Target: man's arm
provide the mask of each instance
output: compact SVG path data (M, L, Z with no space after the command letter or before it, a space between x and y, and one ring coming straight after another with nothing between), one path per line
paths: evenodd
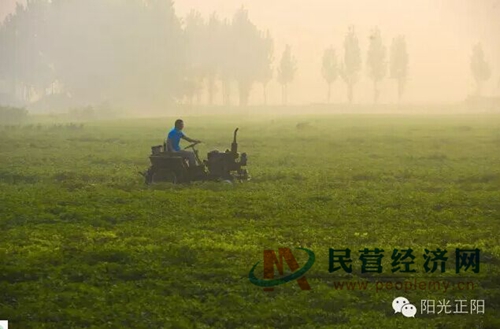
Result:
M181 138L191 143L199 143L202 141L193 139L190 138L185 135L184 134Z

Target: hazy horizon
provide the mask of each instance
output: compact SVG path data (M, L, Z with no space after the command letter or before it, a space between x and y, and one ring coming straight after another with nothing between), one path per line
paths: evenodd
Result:
M290 87L294 94L289 102L321 102L326 100L326 86L320 74L321 60L324 49L331 45L341 54L343 41L349 25L355 25L362 53L362 78L356 87L356 99L360 102L372 102L372 83L366 75L366 54L370 30L376 26L380 28L385 45L389 48L392 38L400 34L406 35L410 62L408 82L404 98L408 102L448 102L459 101L474 91L474 81L470 71L470 59L473 43L482 42L486 57L492 68L492 76L484 89L484 94L498 95L498 80L500 76L500 23L494 19L494 13L500 18L500 5L494 6L500 1L444 0L400 1L396 0L377 1L373 0L342 0L338 1L318 0L307 2L295 0L270 2L263 0L243 1L209 0L202 2L194 0L174 1L176 12L183 18L192 9L196 9L205 17L215 11L222 17L230 18L235 11L243 5L249 12L250 19L261 29L269 29L275 40L275 65L286 43L290 44L298 63L297 77ZM395 100L395 82L386 78L381 83L382 92L380 102L391 102ZM346 102L346 87L340 78L333 84L332 101ZM279 85L275 82L272 87L275 92L273 102L279 102ZM422 19L409 23L419 13ZM259 86L254 86L254 90L260 91Z
M213 11L221 18L231 19L236 10L243 5L248 11L250 19L261 30L269 30L275 42L273 67L276 68L286 43L291 45L298 67L295 79L289 86L289 104L326 102L326 84L321 75L321 63L323 52L330 45L335 48L340 59L343 53L343 41L349 25L354 25L360 43L362 63L361 78L355 87L355 103L371 103L373 98L372 81L367 77L366 64L366 55L370 30L379 26L388 54L392 38L404 34L408 46L409 60L409 74L403 102L449 102L460 101L476 90L470 67L471 47L478 42L482 43L486 59L492 67L492 76L483 88L483 95L496 96L500 94L500 24L494 17L500 17L500 0L486 0L479 2L471 0L432 0L410 1L341 0L337 1L319 0L308 2L293 0L277 0L272 2L261 0L246 1L206 0L202 2L193 0L174 1L175 12L183 19L192 9L199 11L206 20ZM379 103L392 103L396 101L396 82L386 77L380 84L381 94ZM332 102L347 102L346 86L339 77L332 87ZM279 104L281 100L281 89L275 74L268 88L269 104ZM2 4L0 10L0 21L15 9L15 0L1 0ZM250 98L252 104L260 104L262 91L260 84L254 84Z

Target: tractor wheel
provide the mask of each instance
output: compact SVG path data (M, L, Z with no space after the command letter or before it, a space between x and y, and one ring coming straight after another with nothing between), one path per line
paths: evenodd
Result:
M145 184L150 185L153 181L153 173L151 169L149 169L144 173L143 174L143 175L145 179Z
M175 173L171 171L157 171L152 174L152 182L155 183L164 182L168 182L173 184L177 184L178 181Z
M165 181L166 181L173 184L177 184L178 180L177 175L173 172L168 172L165 177Z

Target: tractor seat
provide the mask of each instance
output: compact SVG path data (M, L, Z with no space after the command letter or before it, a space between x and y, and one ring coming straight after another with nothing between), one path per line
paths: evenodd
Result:
M166 145L164 144L165 145L160 145L152 146L151 149L151 156L160 156L177 157L181 157L177 154L174 153L176 152L171 152L166 150Z

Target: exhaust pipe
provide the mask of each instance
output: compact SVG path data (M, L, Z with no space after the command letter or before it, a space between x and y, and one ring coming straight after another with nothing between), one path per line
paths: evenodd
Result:
M237 133L239 129L240 128L236 128L234 132L233 141L231 145L231 153L235 154L236 156L238 147L237 140Z

